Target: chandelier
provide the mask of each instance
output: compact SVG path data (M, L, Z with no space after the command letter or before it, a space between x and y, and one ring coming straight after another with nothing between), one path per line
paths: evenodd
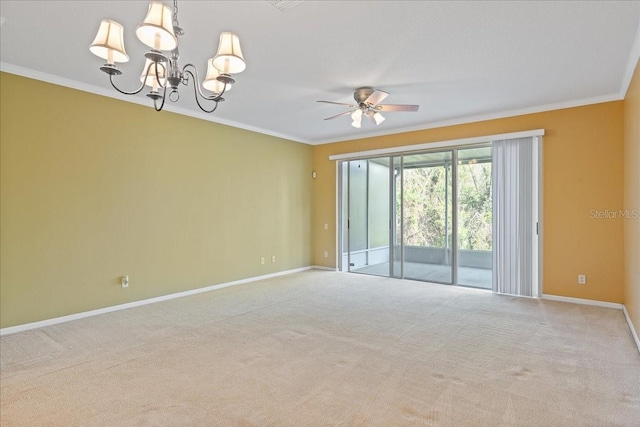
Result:
M208 114L215 111L219 102L224 101L223 95L235 82L231 75L242 72L246 68L238 37L232 32L221 32L217 54L207 61L207 71L202 87L211 93L204 93L199 83L197 68L192 64L187 64L181 69L178 64L179 57L178 40L184 33L178 22L178 11L177 0L173 1L173 11L161 1L151 1L145 19L136 29L136 35L141 42L152 49L145 54L146 62L140 76L141 85L135 91L125 91L116 86L113 77L123 74L115 63L129 62L129 57L125 50L123 36L123 26L117 22L109 19L102 20L97 34L89 49L95 55L107 61L100 69L108 75L111 85L119 92L126 95L134 95L140 93L145 87L149 87L148 97L152 99L156 111L162 111L166 98L175 103L180 97L178 89L180 84L188 86L191 79L193 83L195 100L200 109ZM208 108L202 102L209 104Z

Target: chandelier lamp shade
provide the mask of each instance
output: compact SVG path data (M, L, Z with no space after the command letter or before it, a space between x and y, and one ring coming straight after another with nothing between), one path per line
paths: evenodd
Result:
M93 53L107 62L99 69L106 73L112 86L119 92L126 95L135 95L148 88L147 96L153 100L155 111L161 111L167 98L174 103L180 98L179 85L188 86L193 81L195 101L202 111L210 113L216 110L219 102L224 101L223 94L228 91L235 82L231 75L245 71L246 65L241 49L239 39L233 32L224 32L220 35L217 53L207 61L206 77L200 87L197 69L193 64L187 64L180 68L179 63L178 37L185 34L178 22L178 9L177 0L173 0L173 10L161 1L151 1L145 19L136 29L136 37L151 49L144 55L146 60L140 76L141 85L134 91L124 91L115 84L114 77L123 74L116 64L129 62L129 57L125 50L123 25L110 19L102 20L95 38L89 49Z

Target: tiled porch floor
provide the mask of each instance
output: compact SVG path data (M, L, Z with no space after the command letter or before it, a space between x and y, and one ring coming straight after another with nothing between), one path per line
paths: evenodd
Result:
M404 262L404 278L408 279L444 283L451 283L452 268L448 265L434 264L411 262ZM458 268L458 285L488 289L492 289L492 270L488 269L465 267ZM389 276L389 262L384 262L379 264L371 265L351 270L353 272L384 276ZM394 277L400 277L400 261L394 262Z

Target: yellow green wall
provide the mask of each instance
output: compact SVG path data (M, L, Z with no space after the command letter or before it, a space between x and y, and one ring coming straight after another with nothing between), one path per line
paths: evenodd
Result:
M634 214L640 215L640 65L636 65L634 75L624 101L624 139L625 177L624 207L630 214L631 218L624 220L625 248L625 303L631 319L637 332L640 333L640 218L633 218Z
M0 73L1 124L0 249L0 324L1 328L216 284L310 265L311 171L313 147L167 112L158 113L150 108L7 74ZM121 275L130 275L130 287L122 290L119 281ZM266 265L259 264L260 257L266 257ZM272 254L278 262L270 263Z
M549 294L619 303L623 302L624 280L623 219L604 220L591 218L591 210L617 210L623 207L623 150L623 102L619 101L460 125L324 145L314 147L313 165L318 177L313 183L314 201L312 221L313 233L313 264L335 267L336 203L336 162L328 161L329 155L400 146L545 128L543 143L543 212L544 230L543 279L544 293ZM577 285L577 274L586 274L588 283L584 285ZM323 230L323 223L330 224L329 230ZM329 259L323 257L323 251L329 251Z

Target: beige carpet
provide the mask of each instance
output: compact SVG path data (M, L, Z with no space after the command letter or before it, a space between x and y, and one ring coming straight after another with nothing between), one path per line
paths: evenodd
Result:
M384 426L407 425L470 426L640 426L640 356L620 310L494 295L484 291L353 274L310 271L1 337L1 426L117 426L140 425L177 426Z

